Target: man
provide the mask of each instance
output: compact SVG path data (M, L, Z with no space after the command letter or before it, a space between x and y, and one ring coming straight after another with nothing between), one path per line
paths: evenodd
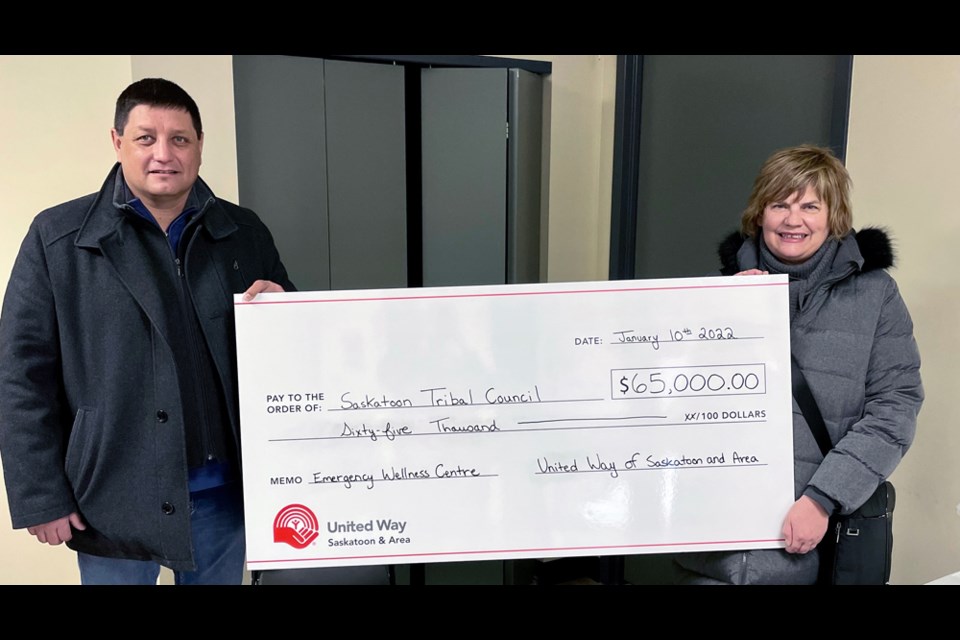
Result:
M0 316L0 451L14 528L25 528L43 544L66 544L78 552L82 583L155 583L161 565L173 569L177 583L240 583L244 553L233 305L233 293L245 292L248 300L259 293L293 289L267 228L253 212L217 198L198 175L204 141L200 115L194 100L176 84L162 79L143 79L128 86L118 98L111 137L118 161L98 192L41 212L33 221L14 266Z

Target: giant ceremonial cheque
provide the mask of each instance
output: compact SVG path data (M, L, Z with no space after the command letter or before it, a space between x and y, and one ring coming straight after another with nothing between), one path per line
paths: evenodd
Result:
M652 553L784 547L780 526L794 500L787 276L752 276L579 283L262 294L251 303L235 298L248 568L264 569L534 557Z

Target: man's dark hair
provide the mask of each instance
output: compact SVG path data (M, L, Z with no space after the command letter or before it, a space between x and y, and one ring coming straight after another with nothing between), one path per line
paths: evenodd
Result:
M177 109L188 112L191 118L198 137L202 136L202 126L199 110L194 100L178 85L168 80L160 78L145 78L129 85L120 95L117 100L114 122L114 127L119 135L122 135L131 111L137 106L144 105L155 107Z

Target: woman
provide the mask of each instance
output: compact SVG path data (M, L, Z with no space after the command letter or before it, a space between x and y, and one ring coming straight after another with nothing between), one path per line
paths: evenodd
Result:
M795 501L782 523L786 549L684 554L675 557L686 583L809 584L816 582L819 562L816 547L825 533L831 513L848 513L858 508L893 471L912 442L923 393L919 372L920 361L910 316L894 281L884 270L893 265L893 253L887 235L879 229L852 230L849 173L829 149L805 145L778 151L765 162L756 180L738 232L725 239L719 250L724 275L788 274L791 350L819 407L833 446L825 458L795 401L793 411Z

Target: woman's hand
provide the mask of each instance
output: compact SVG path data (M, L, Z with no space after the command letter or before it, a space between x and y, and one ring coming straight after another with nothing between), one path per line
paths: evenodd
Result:
M824 536L828 526L829 518L822 506L807 496L801 496L790 509L783 523L782 532L785 538L787 552L805 554L814 549Z
M768 271L757 269L747 269L749 270L742 271L734 274L738 276L747 275L769 275Z

